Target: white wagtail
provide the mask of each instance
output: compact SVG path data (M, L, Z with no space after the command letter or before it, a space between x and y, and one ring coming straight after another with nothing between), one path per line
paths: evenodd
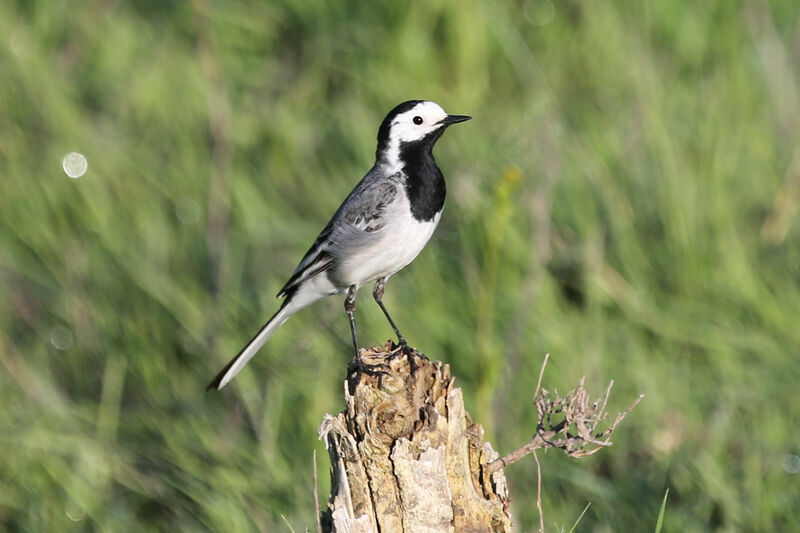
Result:
M406 342L382 302L385 284L389 277L409 264L425 246L438 224L445 200L446 188L444 178L432 155L433 146L448 126L471 119L467 115L448 115L436 102L413 100L400 104L388 113L378 131L375 164L347 197L317 238L277 297L285 299L281 307L250 342L218 373L207 389L221 389L241 370L271 336L290 316L323 297L346 291L345 308L349 320L356 361L360 361L354 317L356 292L361 285L375 281L373 296L396 333L400 347L407 348Z

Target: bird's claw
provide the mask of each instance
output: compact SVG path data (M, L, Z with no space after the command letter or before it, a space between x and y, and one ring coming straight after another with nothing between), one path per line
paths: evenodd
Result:
M363 374L375 377L379 377L388 374L387 370L390 370L390 365L382 363L366 364L359 356L350 362L348 369L348 376L357 376L359 377Z

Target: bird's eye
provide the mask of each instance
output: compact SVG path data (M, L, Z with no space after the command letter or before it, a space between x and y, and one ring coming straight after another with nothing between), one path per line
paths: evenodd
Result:
M423 121L422 117L418 116L414 116L413 119L414 124L419 125L420 125L424 122Z

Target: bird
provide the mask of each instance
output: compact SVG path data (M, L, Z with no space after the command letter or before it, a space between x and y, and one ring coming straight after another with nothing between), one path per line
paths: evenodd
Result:
M414 260L430 239L439 222L446 197L445 180L431 153L434 145L448 127L471 119L468 115L447 114L442 107L433 101L409 100L394 107L382 121L378 130L375 163L346 198L316 239L278 295L283 301L279 309L247 344L213 379L206 390L220 390L234 378L273 334L289 317L323 297L346 292L344 307L348 317L357 366L360 360L354 315L356 294L361 286L374 281L373 296L397 336L399 345L407 350L407 343L394 322L382 300L387 280Z

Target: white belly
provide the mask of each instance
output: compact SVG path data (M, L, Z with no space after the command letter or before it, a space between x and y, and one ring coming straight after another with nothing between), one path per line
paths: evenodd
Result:
M392 222L382 229L376 239L363 248L356 250L342 261L337 273L340 280L348 285L361 285L393 274L405 267L419 254L431 237L440 219L440 212L430 222L419 222L413 218L407 206L407 201L398 207L397 216L391 218Z

